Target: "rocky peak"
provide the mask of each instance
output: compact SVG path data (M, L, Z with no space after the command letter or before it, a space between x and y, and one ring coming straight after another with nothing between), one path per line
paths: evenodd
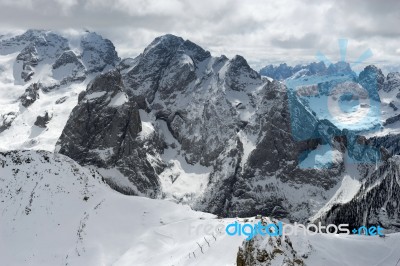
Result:
M210 52L205 50L201 47L194 43L189 40L187 40L182 44L182 48L184 52L194 60L197 62L200 62L210 57L212 57L211 56Z
M156 38L147 46L142 54L135 60L135 64L124 76L124 81L128 86L128 92L131 97L144 96L150 104L153 102L156 92L160 92L160 97L164 99L168 97L175 92L181 91L197 78L195 71L199 63L210 57L210 53L199 46L187 40L185 41L180 37L175 36L171 34L167 34Z
M327 74L352 74L353 72L351 68L349 63L343 61L339 61L339 62L332 64L329 65L327 69Z
M373 65L368 65L370 66L365 67L363 71L359 74L358 80L359 84L363 86L363 88L367 90L369 94L369 97L377 101L380 101L380 98L378 92L384 88L385 77L380 69Z
M118 70L112 70L107 72L100 75L93 80L91 82L88 86L86 91L83 93L90 94L97 92L114 93L125 90L124 89L122 80L122 76Z
M61 36L52 32L47 31L29 30L26 33L7 40L3 40L0 44L0 48L7 50L14 53L13 49L21 49L21 50L17 57L17 63L14 69L14 76L22 78L22 84L29 81L35 73L35 67L42 62L50 63L60 56L64 51L69 49L68 40ZM11 46L11 50L7 49Z
M392 72L387 75L385 83L383 90L386 92L390 92L394 90L400 91L400 73L396 72Z
M19 40L32 41L36 39L37 37L42 36L46 31L44 30L34 29L30 29L21 35L15 37L15 40Z
M320 62L314 62L310 64L309 65L309 71L311 75L313 75L323 73L327 70L326 65L322 61Z
M53 65L52 68L55 69L59 68L61 66L68 64L72 64L79 63L79 60L77 56L73 51L69 50L61 54L57 59Z
M81 57L83 62L86 67L88 73L99 72L115 67L119 62L120 60L113 44L110 40L104 38L100 35L94 32L88 32L81 38L81 46L82 52Z
M270 77L274 79L281 80L288 78L294 74L293 69L292 67L287 65L286 63L283 63L276 67L272 65L269 65L265 67L260 70L260 74L266 76Z
M116 69L97 76L88 86L87 90L79 95L79 103L73 110L57 144L59 152L68 156L83 165L89 165L98 167L99 171L103 171L106 180L114 189L127 194L142 195L153 197L159 195L160 185L156 172L157 168L148 161L148 155L154 154L154 150L160 145L154 137L149 144L144 144L138 134L143 130L137 104L133 101L129 101L124 92L124 87L121 74ZM157 162L156 158L151 162Z
M176 51L184 42L184 40L180 37L170 34L165 34L167 35L160 36L155 38L145 49L143 53L143 56L153 55L168 54L168 52L172 53Z
M225 75L225 79L227 87L233 90L238 91L244 90L247 87L252 87L261 85L263 83L259 74L249 66L246 60L240 55L237 55L229 61Z

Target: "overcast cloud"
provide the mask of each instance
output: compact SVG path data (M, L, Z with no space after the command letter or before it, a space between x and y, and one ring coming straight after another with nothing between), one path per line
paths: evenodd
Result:
M235 0L162 0L158 1L138 0L117 0L113 1L99 0L56 0L52 1L38 0L0 0L0 27L3 32L33 28L61 30L71 33L75 30L88 29L99 33L113 41L121 57L132 57L138 55L155 37L167 33L171 33L195 42L215 55L225 54L229 57L239 54L243 55L256 70L263 65L287 62L291 64L315 61L315 55L319 50L335 61L340 59L337 38L345 38L349 39L348 61L354 61L365 50L369 48L373 51L373 57L368 60L366 64L376 64L387 69L391 67L395 69L400 65L400 0L352 0L321 1L307 0L303 1L287 0L268 1L264 0L239 1Z

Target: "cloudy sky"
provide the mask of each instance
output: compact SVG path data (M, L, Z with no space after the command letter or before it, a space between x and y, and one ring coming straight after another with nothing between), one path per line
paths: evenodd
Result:
M51 29L73 33L76 30L87 29L98 32L113 41L121 57L136 56L157 36L167 33L171 33L195 42L215 55L226 54L229 58L236 54L242 54L256 70L262 65L286 62L291 64L315 61L315 56L318 51L323 52L334 62L340 59L337 39L347 37L349 44L347 61L355 61L365 49L371 48L373 55L365 64L376 64L388 70L392 67L396 70L400 64L400 0L351 0L322 1L306 0L302 1L288 0L187 0L116 0L112 1L100 0L0 0L0 29L4 32L32 28Z

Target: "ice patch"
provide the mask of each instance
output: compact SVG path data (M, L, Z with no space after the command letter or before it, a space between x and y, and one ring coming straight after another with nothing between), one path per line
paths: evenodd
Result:
M242 170L246 161L247 163L247 160L250 154L256 147L256 136L252 135L245 134L243 131L239 131L238 134L238 136L243 145L243 154L241 162Z
M128 99L125 93L123 92L118 92L111 100L108 106L113 106L111 107L120 106L124 104L124 103L128 102Z
M106 91L103 91L99 92L94 92L90 94L87 94L85 98L90 101L91 100L104 96L107 92Z
M154 126L153 125L154 119L145 111L140 109L139 112L142 125L142 130L139 134L139 135L141 139L145 139L155 132Z

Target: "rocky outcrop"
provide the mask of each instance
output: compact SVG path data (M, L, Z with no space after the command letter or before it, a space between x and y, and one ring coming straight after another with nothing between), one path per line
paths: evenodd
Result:
M225 81L227 86L231 89L235 91L242 91L252 86L259 86L263 83L258 73L252 69L250 67L247 62L242 56L237 55L228 63L225 75Z
M61 85L69 83L78 81L82 81L86 78L85 71L85 67L82 62L78 58L78 57L73 51L69 50L61 54L57 59L52 66L53 73L53 77L59 80Z
M237 266L256 266L279 265L286 265L301 266L306 265L303 258L304 254L300 255L294 248L289 236L281 237L283 236L266 236L256 235L253 239L244 241L237 254L236 263ZM266 218L268 224L273 222ZM266 224L266 221L262 222ZM275 220L274 223L278 223Z
M52 118L49 114L48 112L44 112L46 113L42 116L38 116L34 124L34 125L39 127L42 128L46 128L46 127L48 123L51 119Z
M26 89L24 94L20 97L21 104L26 108L27 108L35 102L39 97L39 87L37 83L33 83Z
M392 72L387 75L383 89L385 92L389 92L394 91L392 90L399 91L400 89L400 73L396 72Z
M380 98L378 92L379 91L383 89L384 87L385 78L381 70L375 66L371 65L369 65L359 74L358 81L360 85L362 85L365 90L369 93L369 97L375 100L380 102Z
M309 212L303 208L311 208L310 203L304 200L309 190L303 190L303 196L297 197L286 196L282 191L294 189L298 186L313 186L318 193L324 194L336 184L343 169L343 160L332 160L332 165L323 169L303 168L298 165L302 159L300 155L314 150L321 144L339 146L334 140L334 136L340 135L337 129L329 122L318 121L315 116L306 110L300 102L290 112L288 94L285 87L280 82L273 82L266 85L256 96L259 102L256 102L257 109L255 120L247 124L242 132L249 136L257 136L257 141L254 145L254 149L245 158L244 153L243 140L238 139L235 147L225 154L225 158L217 163L231 165L232 169L226 173L226 168L218 169L213 173L215 179L212 188L208 189L209 194L200 201L204 209L224 215L245 217L260 213L279 218L286 217L295 220L304 219L304 214L301 210ZM310 140L300 141L295 137L304 134L310 136Z
M4 114L0 116L0 133L1 133L9 128L17 116L17 114L13 112L9 112L11 113Z
M57 144L58 151L68 156L83 165L91 165L99 168L115 170L114 172L106 171L104 175L108 183L117 190L127 194L144 195L155 198L160 192L160 185L157 174L164 165L160 162L158 169L152 166L148 160L149 156L162 146L162 142L157 142L157 138L152 139L152 143L148 146L137 136L142 130L140 118L136 102L129 101L124 91L124 87L120 73L115 70L101 75L94 79L88 86L87 90L80 95L78 105L74 108Z
M343 204L335 204L320 220L327 224L331 223L338 224L344 223L349 224L353 227L378 225L384 228L386 233L400 231L400 179L400 157L397 155L384 162L368 176L358 192L350 202Z
M116 66L120 60L113 44L110 40L106 39L99 35L94 32L88 32L82 37L80 46L82 50L81 59L86 67L86 72L89 74L93 73L98 72L106 71Z

